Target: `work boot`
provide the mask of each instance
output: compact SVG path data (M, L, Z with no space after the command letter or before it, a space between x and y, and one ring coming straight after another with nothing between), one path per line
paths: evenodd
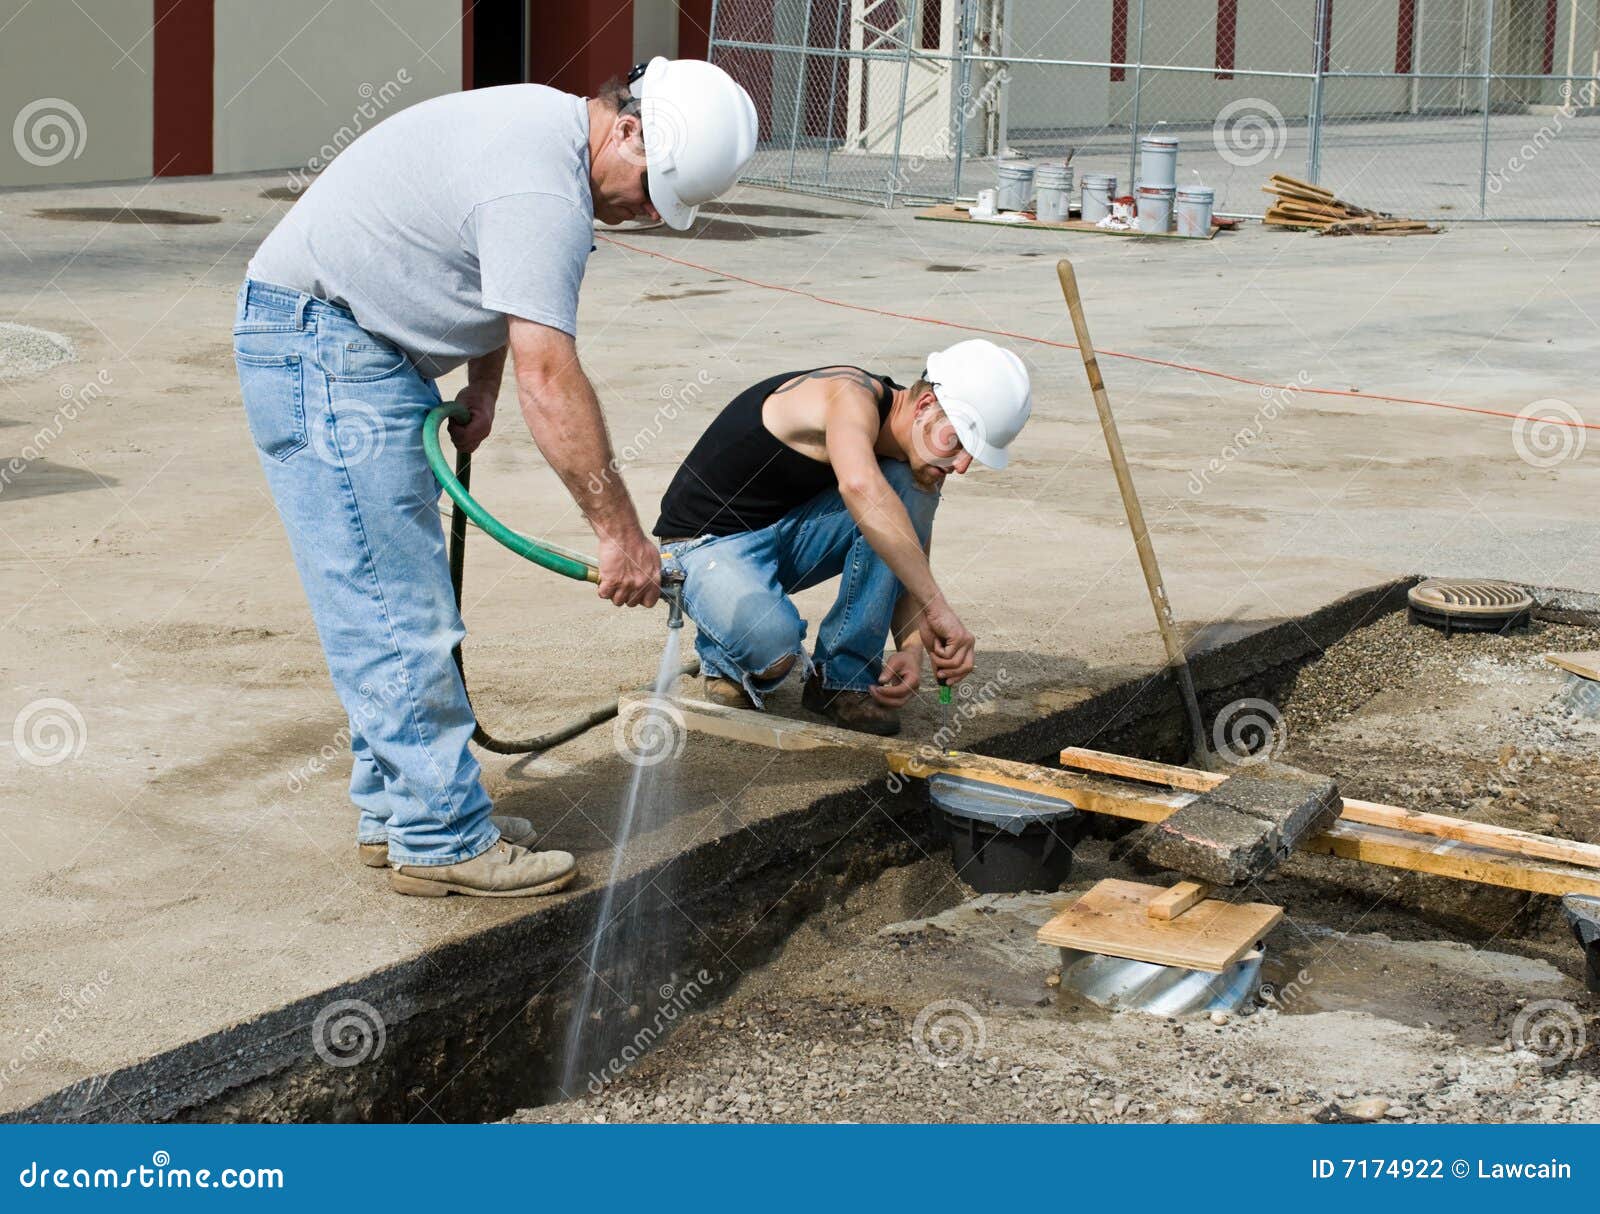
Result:
M574 857L563 851L529 851L501 840L479 855L465 861L443 866L400 865L391 869L390 884L397 893L440 898L454 892L467 896L506 898L551 894L567 886L578 875Z
M867 692L825 689L820 678L815 676L806 682L802 697L804 707L828 718L840 727L881 736L894 736L900 732L901 724L898 711L881 705Z
M499 829L502 840L515 846L531 848L537 837L534 825L528 820L520 817L493 815L490 820ZM364 865L377 868L388 867L388 843L359 843L358 848L360 861Z
M707 676L703 681L703 693L709 702L725 707L745 709L754 709L756 705L740 683L734 680L717 676Z

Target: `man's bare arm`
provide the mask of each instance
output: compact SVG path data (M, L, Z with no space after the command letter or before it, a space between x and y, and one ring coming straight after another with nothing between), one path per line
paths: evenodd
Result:
M475 450L489 434L495 418L497 399L507 353L505 346L497 350L470 361L467 365L468 384L454 397L456 402L468 409L467 419L452 419L447 426L453 444L458 450L469 454Z
M584 514L600 542L600 595L621 606L652 605L659 599L660 552L644 533L634 506L614 462L610 440L596 394L580 364L572 337L551 327L514 317L510 318L510 342L520 406L532 437Z

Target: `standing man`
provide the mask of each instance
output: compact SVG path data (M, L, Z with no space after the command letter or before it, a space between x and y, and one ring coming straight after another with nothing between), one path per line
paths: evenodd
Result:
M923 374L908 387L848 364L785 372L751 386L724 409L693 448L665 493L656 527L670 562L684 574L684 610L694 621L708 699L728 706L757 708L800 661L806 668L803 705L845 727L887 736L900 731L899 711L919 685L924 653L940 682L957 683L973 670L974 637L960 621L932 574L928 558L934 514L946 476L964 474L975 460L995 469L1006 467L1009 447L1031 413L1027 370L1016 354L979 338L929 354ZM836 577L841 579L835 603L820 625L811 657L802 647L807 627L788 595ZM897 650L885 660L885 643L892 635Z
M574 342L578 297L596 218L609 223L647 216L686 230L700 205L731 187L756 146L757 116L748 94L721 69L701 61L656 59L587 100L538 85L512 85L437 97L400 112L361 136L322 173L257 251L239 293L234 342L246 417L290 543L337 692L349 717L360 856L375 867L388 863L392 888L406 894L512 897L554 892L576 876L571 854L530 851L534 830L527 820L494 816L469 744L475 721L451 652L465 634L453 597L437 503L439 489L422 454L422 420L441 400L435 380L465 363L468 384L456 397L470 416L448 427L456 448L471 452L489 435L508 349L523 415L536 443L582 510L597 537L601 596L619 606L651 606L660 596L660 559L611 463L610 441L595 392L579 363Z

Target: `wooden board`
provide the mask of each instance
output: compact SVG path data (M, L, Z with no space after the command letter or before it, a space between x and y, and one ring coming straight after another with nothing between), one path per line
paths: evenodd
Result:
M1200 237L1180 236L1177 232L1149 233L1132 230L1124 231L1100 228L1096 224L1080 219L1064 221L1043 221L1035 219L1016 222L999 222L971 218L966 209L950 204L941 204L917 212L914 217L919 220L978 224L987 227L1023 230L1048 230L1070 232L1086 232L1125 237L1142 237L1148 239L1211 240L1222 225L1215 222L1207 235Z
M1208 897L1212 891L1212 886L1194 881L1180 881L1151 900L1146 911L1153 919L1170 920L1179 916Z
M1282 908L1260 903L1233 904L1208 898L1176 918L1164 920L1150 916L1151 902L1168 892L1164 887L1107 878L1101 881L1037 931L1037 939L1044 944L1209 972L1221 972L1250 950L1282 917Z
M1441 838L1534 858L1600 869L1600 845L1539 835L1509 828L1345 797L1341 803L1341 820ZM1222 774L1142 760L1083 748L1066 748L1061 753L1061 762L1068 767L1196 792L1207 792L1223 782Z
M1571 673L1590 680L1600 680L1600 650L1563 653L1551 653L1543 656L1546 662Z

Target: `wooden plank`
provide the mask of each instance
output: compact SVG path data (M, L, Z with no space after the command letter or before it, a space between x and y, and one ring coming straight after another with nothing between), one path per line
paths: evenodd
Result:
M1002 221L974 219L969 215L966 208L948 204L940 204L917 212L914 217L919 220L978 224L983 226L1024 230L1047 230L1069 232L1087 232L1119 236L1153 239L1210 240L1223 225L1215 223L1206 235L1197 237L1183 236L1174 231L1163 233L1147 233L1136 230L1121 230L1101 228L1094 223L1082 220L1048 221L1033 219L1018 221Z
M1180 881L1150 900L1147 911L1151 918L1162 920L1174 919L1207 897L1214 888L1204 883L1192 881Z
M1220 973L1256 944L1282 917L1282 908L1260 903L1235 904L1209 898L1176 919L1162 920L1149 914L1152 901L1166 892L1162 887L1106 878L1082 895L1077 901L1038 930L1036 939L1046 944L1190 969Z
M1600 896L1600 875L1591 868L1546 861L1494 848L1342 819L1327 831L1302 841L1298 848L1388 866L1546 894L1582 893ZM1146 822L1160 821L1193 799L1193 794L1131 791L1127 784L1085 773L1063 771L958 752L911 754L890 751L886 756L892 770L919 778L941 773L960 775L1065 799L1081 809ZM1567 841L1528 836L1548 843L1565 845ZM1480 826L1455 819L1442 820L1467 826ZM1410 815L1430 819L1437 815Z
M774 749L791 751L839 748L866 750L905 749L905 741L882 738L817 722L808 722L755 710L730 708L704 701L672 697L671 701L687 728L713 736ZM653 697L649 692L635 692L620 697L619 704L624 709L633 703L650 701Z
M1466 843L1523 856L1590 868L1600 868L1600 845L1540 835L1510 828L1345 797L1341 802L1341 820ZM1208 792L1227 778L1221 774L1164 764L1081 748L1066 748L1061 753L1061 762L1068 767L1196 792Z
M1600 650L1545 654L1543 658L1546 662L1571 673L1590 680L1600 680Z

